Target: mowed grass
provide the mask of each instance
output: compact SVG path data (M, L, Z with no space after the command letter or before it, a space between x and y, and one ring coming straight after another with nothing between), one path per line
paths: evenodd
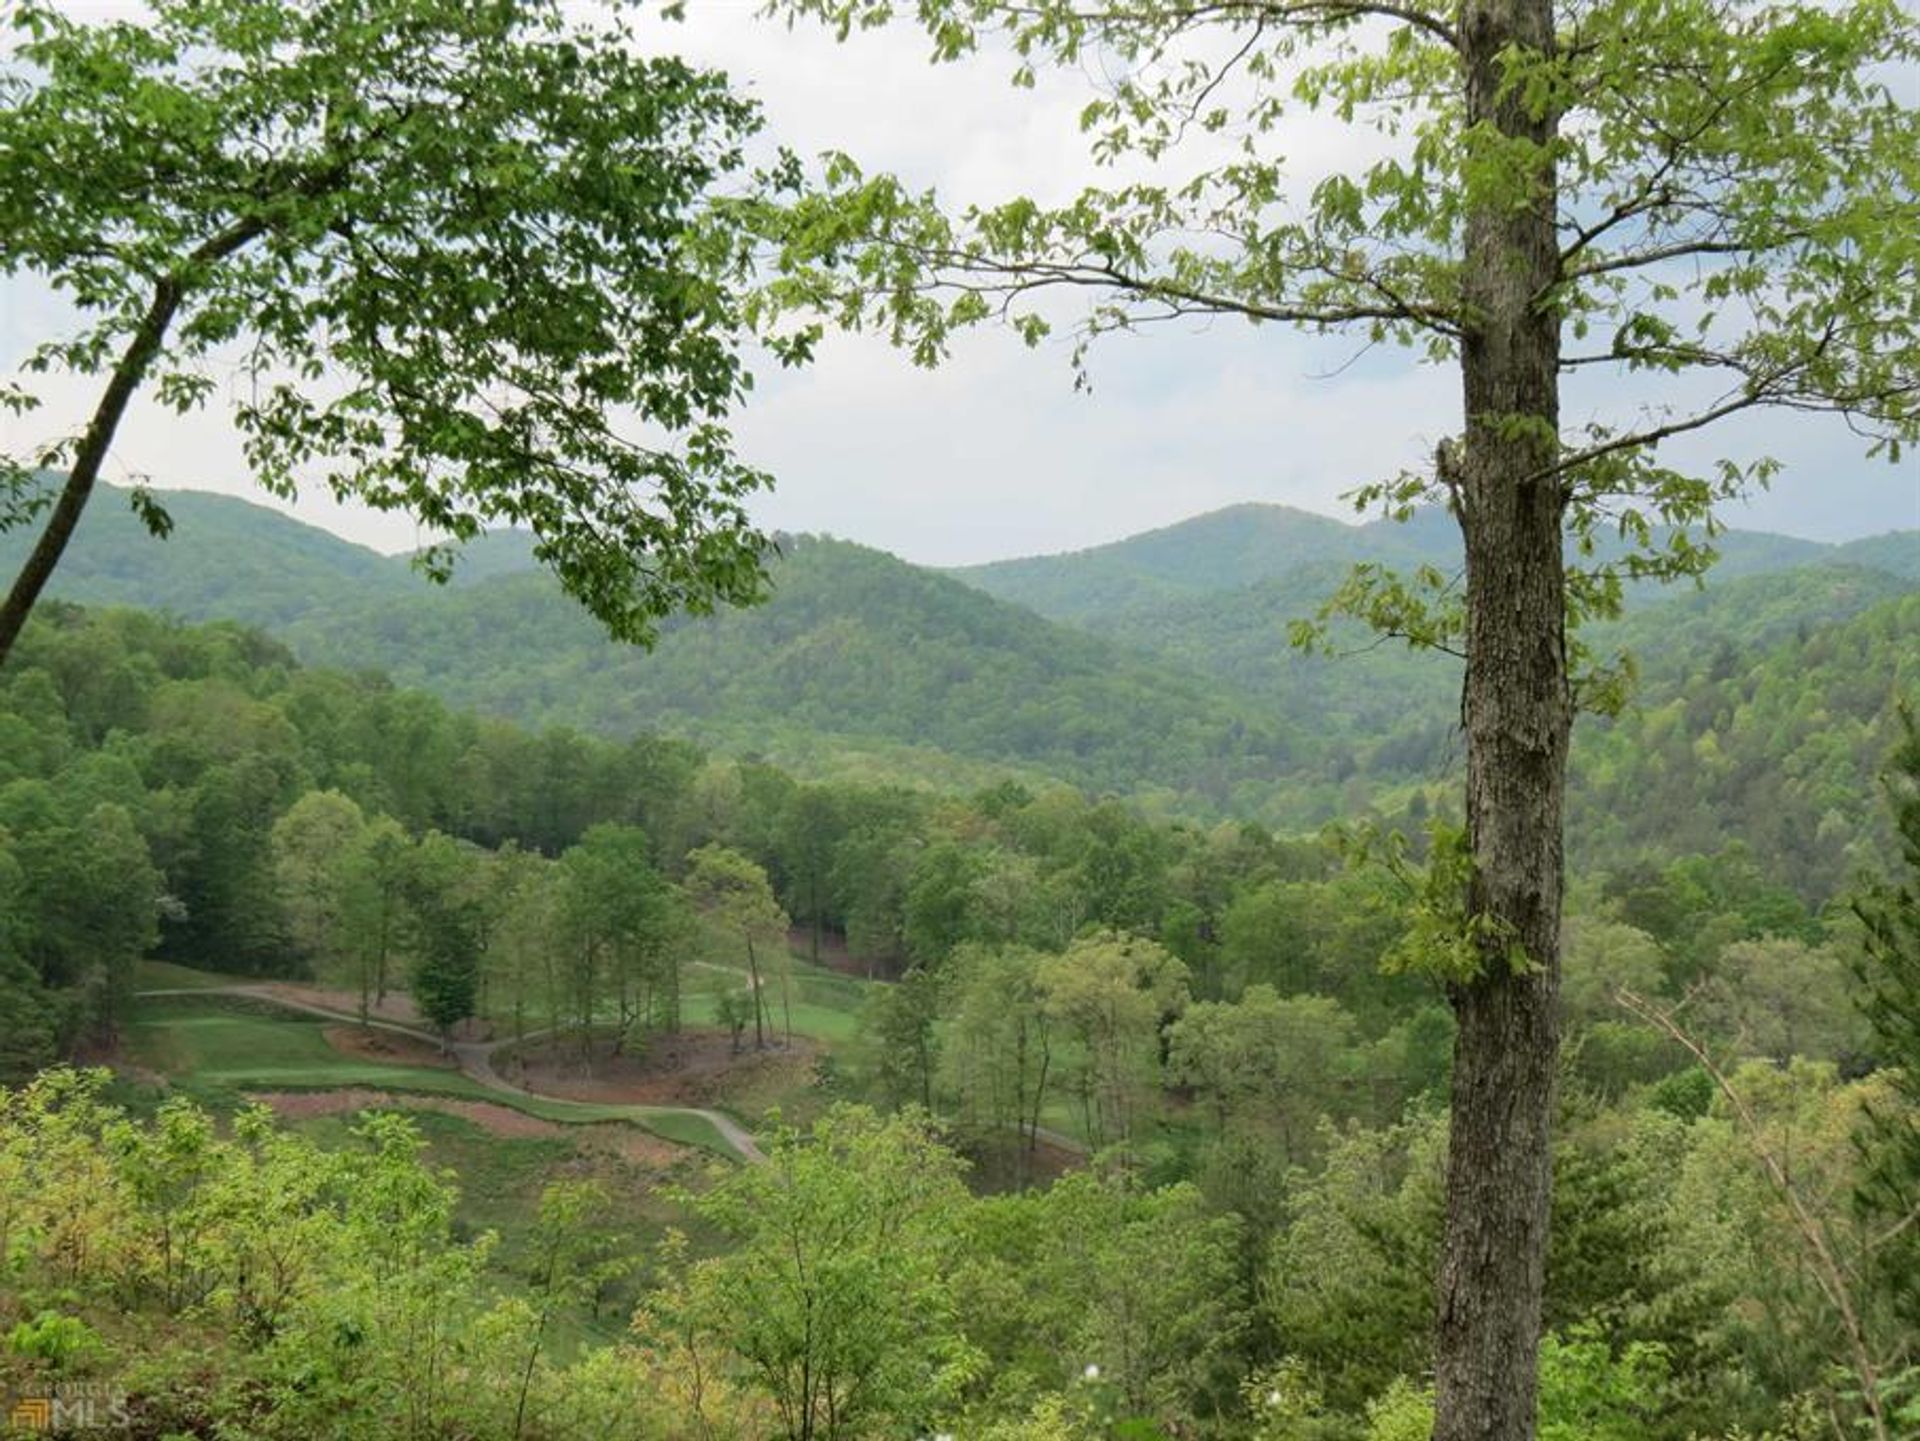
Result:
M564 1123L626 1121L673 1141L731 1157L732 1150L711 1123L697 1115L642 1106L579 1102L500 1091L484 1087L457 1070L376 1061L345 1055L327 1043L324 1032L333 1023L239 997L182 995L141 997L126 1031L130 1059L190 1086L226 1092L253 1090L324 1090L350 1087L491 1101L543 1119Z

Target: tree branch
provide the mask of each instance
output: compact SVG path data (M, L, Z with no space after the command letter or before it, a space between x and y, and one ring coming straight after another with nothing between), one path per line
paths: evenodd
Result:
M163 346L167 332L190 286L180 276L224 259L267 231L265 221L249 216L205 241L188 255L180 268L156 282L151 302L118 361L77 448L71 468L46 525L0 607L0 666L4 665L19 634L77 527L125 409Z
M1879 1441L1892 1441L1883 1408L1880 1374L1851 1294L1846 1272L1834 1254L1824 1227L1809 1211L1784 1164L1763 1142L1759 1123L1745 1099L1699 1041L1684 1029L1673 1016L1623 987L1614 993L1617 1003L1682 1046L1714 1082L1746 1136L1750 1153L1759 1161L1777 1195L1786 1206L1809 1257L1817 1286L1841 1319L1865 1406Z

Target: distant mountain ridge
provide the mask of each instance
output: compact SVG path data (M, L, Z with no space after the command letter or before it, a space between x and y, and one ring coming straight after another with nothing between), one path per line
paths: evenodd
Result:
M157 492L156 496L175 524L166 541L155 540L128 504L126 490L100 485L52 579L51 593L81 602L165 609L191 620L227 619L274 628L308 612L317 598L349 593L395 595L420 582L406 560L386 556L268 508L236 497L197 491ZM0 567L9 577L16 572L33 540L26 531L0 534Z
M828 764L836 756L891 756L895 774L1044 774L1181 808L1307 822L1343 811L1348 777L1401 786L1432 777L1451 753L1459 674L1450 658L1381 645L1341 660L1299 656L1286 645L1286 622L1314 609L1355 559L1447 562L1452 521L1432 512L1406 526L1354 525L1277 506L1239 506L1090 550L938 573L845 541L785 537L768 604L751 610L669 621L653 653L612 644L539 568L524 532L491 533L465 549L449 586L431 585L404 556L382 556L274 511L223 495L167 493L177 530L157 543L110 490L88 515L51 588L64 599L165 609L190 619L228 618L269 628L311 662L379 670L484 713L612 733L662 729L723 749ZM1899 533L1841 546L1733 531L1708 589L1635 604L1623 626L1592 638L1643 652L1646 672L1680 681L1697 669L1726 666L1909 593L1920 579L1920 533ZM0 566L18 563L28 538L0 535Z
M1459 532L1449 516L1429 508L1403 524L1379 520L1353 525L1278 505L1242 504L1091 549L991 563L950 572L1000 597L1113 640L1129 650L1199 670L1248 697L1288 729L1325 734L1337 770L1344 752L1404 774L1443 758L1458 704L1459 666L1444 654L1414 654L1353 629L1336 646L1338 658L1301 655L1287 644L1290 624L1314 614L1357 562L1458 568ZM1763 532L1726 531L1714 540L1719 556L1703 592L1690 584L1637 586L1619 625L1596 627L1588 639L1602 651L1676 652L1702 631L1709 647L1734 635L1743 645L1778 639L1793 630L1792 606L1805 605L1807 618L1831 624L1908 590L1920 576L1920 532L1899 532L1838 546ZM1802 578L1785 587L1761 583L1759 577L1804 576L1832 571L1834 584ZM1669 606L1679 606L1692 627L1675 627Z
M1458 564L1459 535L1451 519L1438 509L1421 511L1405 524L1381 519L1349 523L1282 505L1244 502L1109 543L1066 552L1023 557L951 569L952 574L988 592L1059 620L1084 621L1248 587L1292 583L1307 569L1316 577L1339 573L1358 562ZM1877 568L1893 568L1905 548L1904 575L1920 575L1920 532L1899 532L1839 546L1766 532L1730 530L1717 537L1717 575L1730 576L1784 569L1830 557Z
M950 573L985 591L1057 619L1080 620L1149 603L1166 603L1287 577L1304 564L1333 553L1348 561L1424 558L1430 551L1417 534L1402 534L1371 526L1358 526L1286 506L1243 503L1106 544L1058 554L1024 557L953 569Z

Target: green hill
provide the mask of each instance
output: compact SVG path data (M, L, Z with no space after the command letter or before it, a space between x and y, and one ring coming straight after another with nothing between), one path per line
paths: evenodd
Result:
M1085 622L1157 605L1174 604L1246 586L1293 578L1301 568L1329 561L1341 566L1363 559L1402 560L1425 557L1429 550L1425 527L1356 526L1284 506L1243 503L1105 545L1057 555L1027 557L956 569L950 573L983 590L1056 619Z
M126 502L126 491L103 485L96 493L53 579L52 594L81 603L127 605L169 610L187 619L230 619L273 628L349 597L396 597L426 583L404 563L244 500L199 491L156 492L175 525L165 542L154 539ZM0 534L0 571L15 574L32 543L28 532Z
M1576 736L1568 828L1576 861L1609 865L1643 853L1716 853L1735 840L1807 895L1829 895L1892 852L1886 808L1873 780L1898 735L1896 706L1920 701L1920 590L1885 596L1887 582L1867 572L1836 568L1792 573L1791 594L1762 615L1767 590L1781 591L1783 576L1732 586L1665 631L1689 638L1680 648L1646 648L1646 677L1637 703L1616 720L1584 719Z
M1206 598L1244 591L1299 600L1289 617L1311 611L1327 593L1328 584L1357 562L1428 563L1448 568L1459 564L1459 537L1451 518L1436 509L1419 512L1404 524L1378 520L1356 525L1280 505L1250 503L1232 506L1104 545L1061 554L1026 557L956 569L950 573L983 590L1051 617L1104 629L1145 626L1152 615ZM1816 542L1763 532L1728 531L1719 538L1719 574L1730 576L1768 572L1813 562L1834 548ZM1850 558L1857 564L1876 565L1877 560L1865 555ZM1903 534L1914 550L1919 536ZM1898 543L1903 532L1882 539Z
M1349 655L1304 658L1287 645L1287 622L1314 609L1356 559L1445 561L1452 523L1431 512L1404 526L1355 526L1278 507L1240 506L1108 546L941 575L855 544L812 538L789 539L764 607L669 623L653 653L614 644L535 566L524 534L489 534L462 553L452 586L432 586L407 565L239 499L183 492L167 496L177 530L157 543L111 491L88 517L52 588L65 599L166 609L189 618L231 618L268 627L310 662L377 670L485 713L615 735L658 729L728 750L765 753L811 774L878 772L968 786L1004 773L1044 774L1186 810L1306 825L1366 804L1371 794L1438 776L1454 756L1459 676L1453 661L1352 635ZM1755 532L1722 537L1723 560L1706 588L1642 589L1623 623L1593 632L1595 645L1636 654L1649 706L1699 674L1725 674L1912 591L1917 537L1909 531L1837 548ZM17 560L24 538L0 538L0 565Z
M1458 706L1459 667L1444 655L1417 655L1354 630L1336 638L1336 656L1302 656L1287 644L1290 623L1313 614L1356 562L1458 566L1458 533L1446 514L1428 509L1406 523L1349 524L1279 506L1239 505L1089 550L1013 560L952 572L974 585L1105 637L1135 652L1201 671L1250 698L1291 734L1315 737L1323 780L1357 770L1381 778L1423 774L1446 759ZM1626 616L1618 625L1596 627L1589 639L1602 651L1624 649L1672 674L1683 657L1775 641L1802 624L1830 624L1910 589L1920 570L1920 532L1901 532L1840 547L1765 532L1727 531L1714 542L1720 555L1706 586L1633 586Z
M1920 580L1920 531L1900 530L1840 545L1833 550L1831 558L1850 564L1886 571L1913 580Z
M1250 707L1180 667L1127 655L1118 645L1043 620L946 577L849 543L799 537L774 566L772 597L759 608L670 622L654 652L608 644L592 621L539 574L500 575L458 587L317 610L283 628L298 654L317 663L376 667L448 699L515 718L614 733L647 728L775 754L831 736L858 750L876 744L927 747L972 758L1026 765L1099 788L1165 787L1220 796L1239 780L1285 772L1291 759L1285 738Z

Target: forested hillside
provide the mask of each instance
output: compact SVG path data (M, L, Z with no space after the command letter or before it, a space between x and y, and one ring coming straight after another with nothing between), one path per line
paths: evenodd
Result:
M1920 16L1889 0L1157 3L1153 0L491 0L0 0L0 1196L0 1436L173 1441L1916 1441L1920 1436L1920 529L1911 484L1920 431ZM915 554L1134 522L1194 493L1323 496L1339 485L1359 522L1247 503L1073 552L943 570L768 518L884 536ZM102 484L203 467L405 549L386 555L235 498ZM1719 527L1790 469L1804 492L1769 504L1844 546ZM1020 343L1086 394L1069 412L1014 359Z
M791 537L772 571L772 597L762 608L671 622L653 652L612 645L539 574L506 576L451 590L416 593L397 605L383 599L316 612L282 629L294 649L319 663L375 666L450 699L534 723L566 723L609 735L647 726L700 737L706 743L780 753L817 737L839 738L849 745L906 744L1041 770L1099 789L1167 788L1221 804L1236 784L1286 773L1295 765L1282 729L1184 666L1131 656L1118 646L1043 620L942 576L844 541Z
M1140 622L1141 615L1179 601L1297 579L1303 571L1338 570L1365 561L1457 567L1461 553L1458 527L1444 512L1426 508L1400 523L1382 520L1351 524L1284 506L1248 503L1203 514L1167 527L1079 551L1020 558L955 569L953 573L984 590L1054 618L1095 624ZM1903 548L1900 535L1838 547L1771 533L1730 531L1716 538L1720 575L1741 575L1789 568L1832 555L1872 566L1877 556ZM1318 602L1320 591L1302 594L1305 610Z
M808 1362L861 1337L866 1418L935 1410L972 1434L1064 1438L1045 1418L1124 1416L1157 1429L1203 1414L1222 1435L1388 1439L1421 1434L1452 1023L1435 981L1411 961L1424 924L1416 861L1365 862L1337 843L1240 824L1172 824L1068 788L1006 784L966 797L853 780L821 785L642 734L617 742L481 718L372 677L308 668L256 631L57 606L40 615L0 687L1 1081L123 1037L138 1065L113 1091L61 1071L0 1097L0 1163L47 1176L6 1213L20 1238L0 1290L29 1304L8 1373L67 1387L141 1357L142 1390L109 1393L151 1428L249 1417L259 1436L317 1436L350 1409L504 1437L517 1406L542 1406L542 1435L677 1437L694 1411L749 1436L776 1435L789 1384L751 1361L770 1333ZM1759 1157L1790 1144L1802 1205L1844 1194L1863 1108L1888 1103L1866 1030L1847 999L1858 928L1797 895L1711 826L1697 836L1663 808L1699 757L1661 740L1699 710L1726 742L1785 747L1788 806L1810 758L1874 768L1879 690L1906 683L1916 597L1790 639L1776 669L1707 662L1664 710L1602 737L1608 800L1645 785L1650 824L1606 839L1625 863L1582 872L1568 925L1566 1105L1558 1154L1543 1412L1579 1441L1746 1435L1789 1416L1845 1352L1845 1330ZM697 1235L637 1261L663 1222L619 1211L609 1181L656 1208L661 1185L579 1158L558 1140L468 1139L399 1095L351 1130L276 1121L244 1100L264 1087L296 1119L331 1085L446 1092L485 1115L470 1078L218 994L239 980L390 1017L398 993L425 1025L490 1027L525 1075L594 1087L701 1043L751 1077L780 1075L789 1130L742 1111L778 1164L682 1175L667 1192ZM1725 1069L1712 1073L1613 998L1618 987L1683 1016ZM844 1279L826 1313L788 1312L767 1285L827 1268ZM928 1338L973 1360L953 1374L894 1371L883 1359ZM266 1269L267 1218L293 1195L303 1209ZM474 1201L415 1159L423 1125ZM1790 704L1794 673L1823 688L1823 721ZM192 1349L125 1332L135 1315L171 1339L191 1313ZM1846 1265L1867 1257L1852 1230L1833 1233ZM287 1391L260 1410L253 1381Z
M618 738L647 728L721 750L770 756L804 774L971 786L1010 776L1059 779L1177 815L1254 818L1292 827L1440 802L1455 756L1459 674L1451 659L1357 641L1343 654L1304 656L1286 645L1287 623L1313 611L1355 557L1438 557L1450 546L1443 517L1419 515L1409 525L1353 527L1276 507L1240 507L1097 550L966 573L1084 622L1063 625L882 553L830 539L787 537L764 607L671 622L653 653L611 643L533 567L524 536L489 534L467 550L449 587L435 587L408 567L241 501L187 494L169 497L179 529L157 543L127 514L104 507L82 538L58 588L79 600L140 598L186 616L257 620L312 663L377 670L487 715ZM1641 680L1624 717L1583 722L1576 737L1573 854L1583 865L1613 864L1642 851L1711 851L1738 840L1769 874L1816 900L1828 896L1883 834L1868 774L1913 679L1912 572L1920 538L1909 532L1839 547L1732 532L1705 587L1640 588L1621 622L1592 627L1587 640L1600 655L1630 654ZM1805 667L1805 649L1816 638L1846 663ZM1757 720L1756 704L1800 721Z
M174 524L166 541L157 541L128 504L126 492L105 486L64 562L55 593L77 601L158 608L195 620L225 619L260 625L282 624L352 596L399 598L410 585L425 584L402 563L247 501L205 492L171 491L156 495ZM17 570L33 539L25 530L0 532L0 568Z

